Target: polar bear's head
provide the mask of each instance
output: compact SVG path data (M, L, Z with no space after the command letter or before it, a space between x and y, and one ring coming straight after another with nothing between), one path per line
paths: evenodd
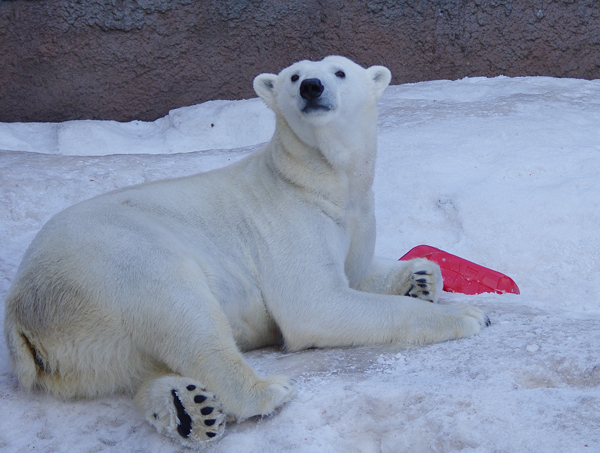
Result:
M282 117L301 140L310 146L315 146L315 130L325 127L329 130L338 130L341 135L352 135L356 128L365 128L365 124L375 123L376 113L376 102L390 82L391 74L387 68L380 66L373 66L366 69L346 58L338 56L331 56L319 61L300 61L283 70L278 74L261 74L254 79L254 90L277 115Z

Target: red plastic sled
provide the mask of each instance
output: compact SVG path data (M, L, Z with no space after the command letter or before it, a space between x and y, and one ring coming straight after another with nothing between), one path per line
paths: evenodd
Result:
M499 272L490 269L430 246L424 245L420 245L412 249L399 260L408 260L416 258L425 258L439 265L441 269L444 284L443 291L462 293L470 295L489 292L498 294L509 293L520 294L519 288L511 278Z

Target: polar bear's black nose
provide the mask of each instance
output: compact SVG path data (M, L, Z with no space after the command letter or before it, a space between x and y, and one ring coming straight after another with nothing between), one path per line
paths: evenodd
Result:
M323 93L324 88L320 80L316 78L311 79L307 79L303 80L300 87L300 91L301 97L308 101L313 100L319 97Z

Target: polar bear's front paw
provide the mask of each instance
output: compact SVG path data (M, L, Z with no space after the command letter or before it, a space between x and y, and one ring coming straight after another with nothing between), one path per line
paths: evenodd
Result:
M410 262L411 269L411 273L409 278L402 287L402 295L421 299L430 302L437 302L438 298L443 286L443 282L440 269L436 264L425 259L417 259Z
M225 415L221 410L221 405L213 394L209 392L198 382L187 378L170 377L155 380L155 385L151 384L149 391L146 395L150 399L143 402L146 419L160 432L176 440L189 447L198 447L204 444L218 440L224 434L225 424Z

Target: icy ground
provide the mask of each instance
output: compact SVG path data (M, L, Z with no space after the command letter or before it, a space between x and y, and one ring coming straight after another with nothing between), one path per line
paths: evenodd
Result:
M478 337L424 347L312 350L291 354L273 349L250 352L246 357L261 374L285 373L297 380L298 396L273 417L228 425L228 434L211 452L527 452L600 452L600 80L499 77L430 82L389 87L380 104L379 151L375 188L378 225L377 254L397 258L418 244L432 245L508 274L520 285L521 295L444 295L442 303L466 302L485 309L494 324ZM180 109L153 123L77 121L58 124L0 124L0 164L0 301L4 298L25 249L41 226L55 213L76 202L119 187L218 168L246 155L271 136L274 118L256 99L236 102L221 101ZM4 343L0 340L0 451L14 452L172 452L185 450L157 434L139 416L131 398L118 396L92 401L62 402L41 394L25 394L17 387Z

